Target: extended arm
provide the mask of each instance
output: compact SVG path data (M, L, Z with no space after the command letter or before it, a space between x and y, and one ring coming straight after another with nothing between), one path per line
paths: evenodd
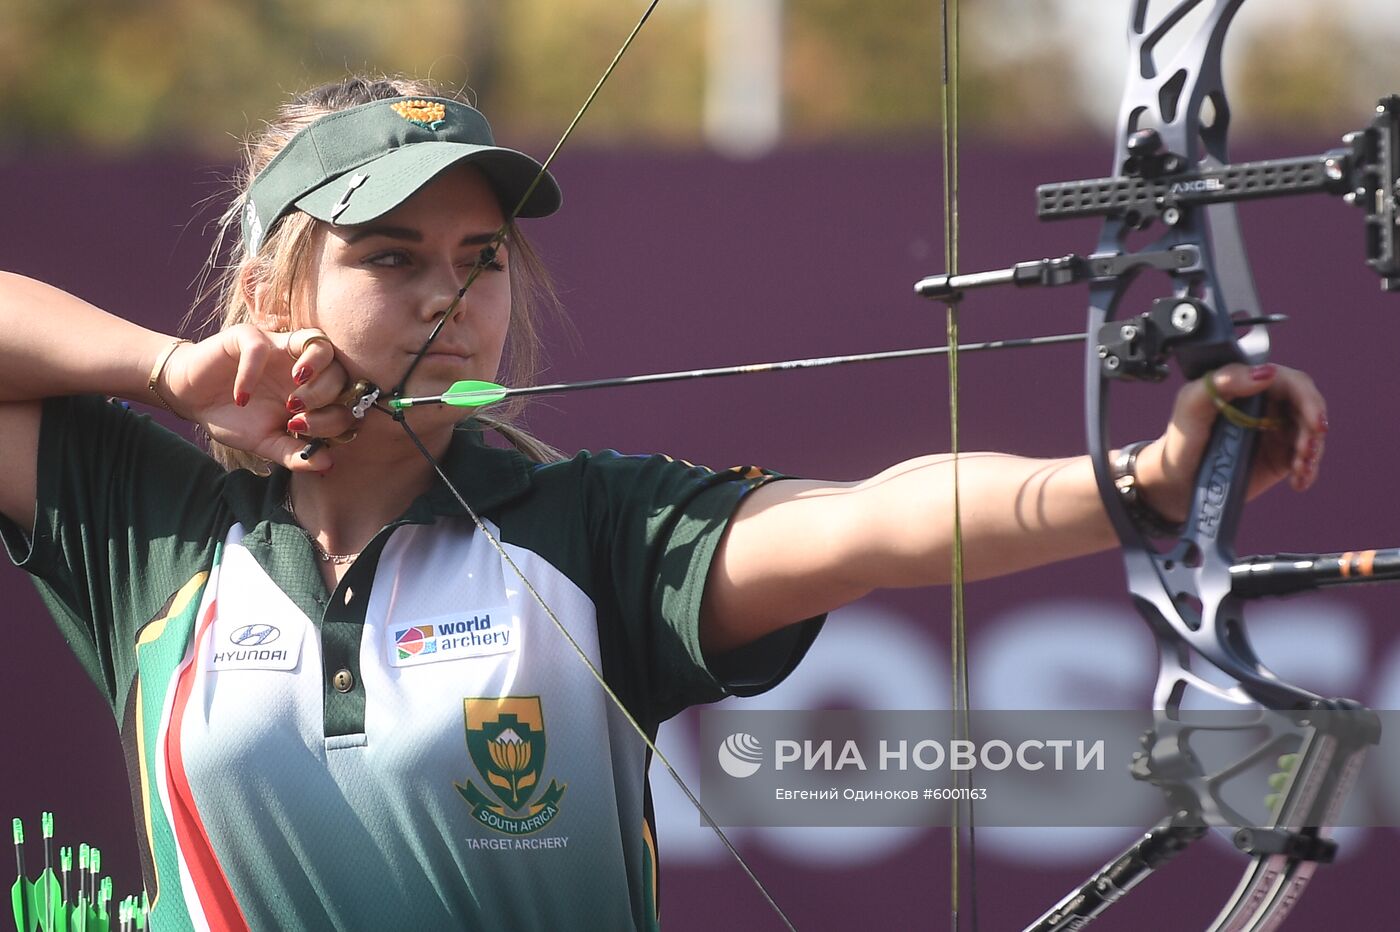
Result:
M702 643L710 655L733 649L776 629L844 605L877 588L934 585L949 582L953 536L953 464L950 456L927 456L904 462L861 482L783 481L761 487L739 507L710 570L702 613ZM966 578L991 578L1109 548L1117 542L1102 506L1089 459L1040 460L990 453L962 454L959 475ZM1242 365L1224 368L1213 376L1221 396L1234 399L1267 390L1290 423L1290 429L1266 434L1251 482L1254 494L1287 476L1296 490L1314 481L1326 427L1324 402L1306 375L1271 365L1253 371ZM1136 467L1140 486L1149 505L1169 518L1181 519L1216 411L1203 388L1195 381L1182 389L1167 433L1142 451Z

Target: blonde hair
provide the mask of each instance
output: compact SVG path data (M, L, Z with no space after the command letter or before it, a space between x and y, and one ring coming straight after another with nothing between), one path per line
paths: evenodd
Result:
M256 255L249 254L238 230L246 195L251 183L297 132L326 114L378 100L402 97L455 97L430 82L411 78L354 76L340 82L311 89L286 102L263 130L244 141L242 164L234 179L235 195L220 220L213 250L204 271L199 305L212 300L212 306L201 326L203 330L225 329L254 320L248 296L261 284L281 303L293 330L305 325L302 316L308 304L306 273L319 221L295 209L274 223ZM512 221L507 238L511 245L509 272L512 291L511 319L505 346L503 373L507 385L527 385L535 377L544 359L537 321L541 313L560 315L559 304L546 270L537 254ZM559 459L561 454L517 425L524 400L516 399L497 407L490 416L474 415L486 427L498 431L513 447L539 463ZM211 455L228 470L241 468L267 475L271 465L257 456L209 440ZM224 244L231 238L227 261L220 262Z

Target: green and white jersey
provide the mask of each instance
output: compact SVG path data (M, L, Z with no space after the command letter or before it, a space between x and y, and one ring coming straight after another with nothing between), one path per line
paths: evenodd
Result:
M2 530L13 559L31 574L78 658L113 705L126 749L155 929L619 929L655 927L657 865L646 771L649 754L543 610L444 488L435 488L373 539L333 593L326 592L309 542L282 506L287 477L226 473L196 448L145 418L93 397L47 401L40 441L38 507L32 536L7 523ZM817 622L784 631L725 659L725 681L708 668L699 648L698 614L707 570L728 518L745 493L773 477L756 469L718 473L665 459L601 453L543 466L484 444L471 425L457 432L444 467L517 565L648 732L688 705L768 689L791 670L816 634Z

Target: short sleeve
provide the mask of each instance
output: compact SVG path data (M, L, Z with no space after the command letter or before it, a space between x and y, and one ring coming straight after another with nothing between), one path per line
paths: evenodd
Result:
M701 606L710 568L728 524L743 498L761 485L783 477L752 466L716 471L660 457L628 457L605 452L586 463L590 533L594 536L595 571L606 577L618 599L617 631L627 642L613 647L628 659L621 678L633 685L650 721L661 722L691 705L715 701L730 695L755 695L775 686L795 668L821 628L821 617L791 626L718 658L705 658L700 645Z
M49 398L44 404L38 453L36 509L32 532L0 517L0 531L11 559L33 578L43 600L83 667L116 710L134 673L135 633L196 573L209 566L222 514L219 492L225 473L204 451L145 417L100 397Z

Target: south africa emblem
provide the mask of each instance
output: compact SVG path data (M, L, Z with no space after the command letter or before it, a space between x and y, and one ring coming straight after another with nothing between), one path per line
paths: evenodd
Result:
M473 819L492 829L513 836L532 834L545 826L559 813L559 801L566 787L551 780L548 788L536 796L542 777L546 740L540 697L464 698L464 713L467 750L490 795L470 780L454 786L472 808Z
M444 105L437 102L425 100L405 100L391 104L391 109L405 120L431 130L439 130L445 123L446 110Z

